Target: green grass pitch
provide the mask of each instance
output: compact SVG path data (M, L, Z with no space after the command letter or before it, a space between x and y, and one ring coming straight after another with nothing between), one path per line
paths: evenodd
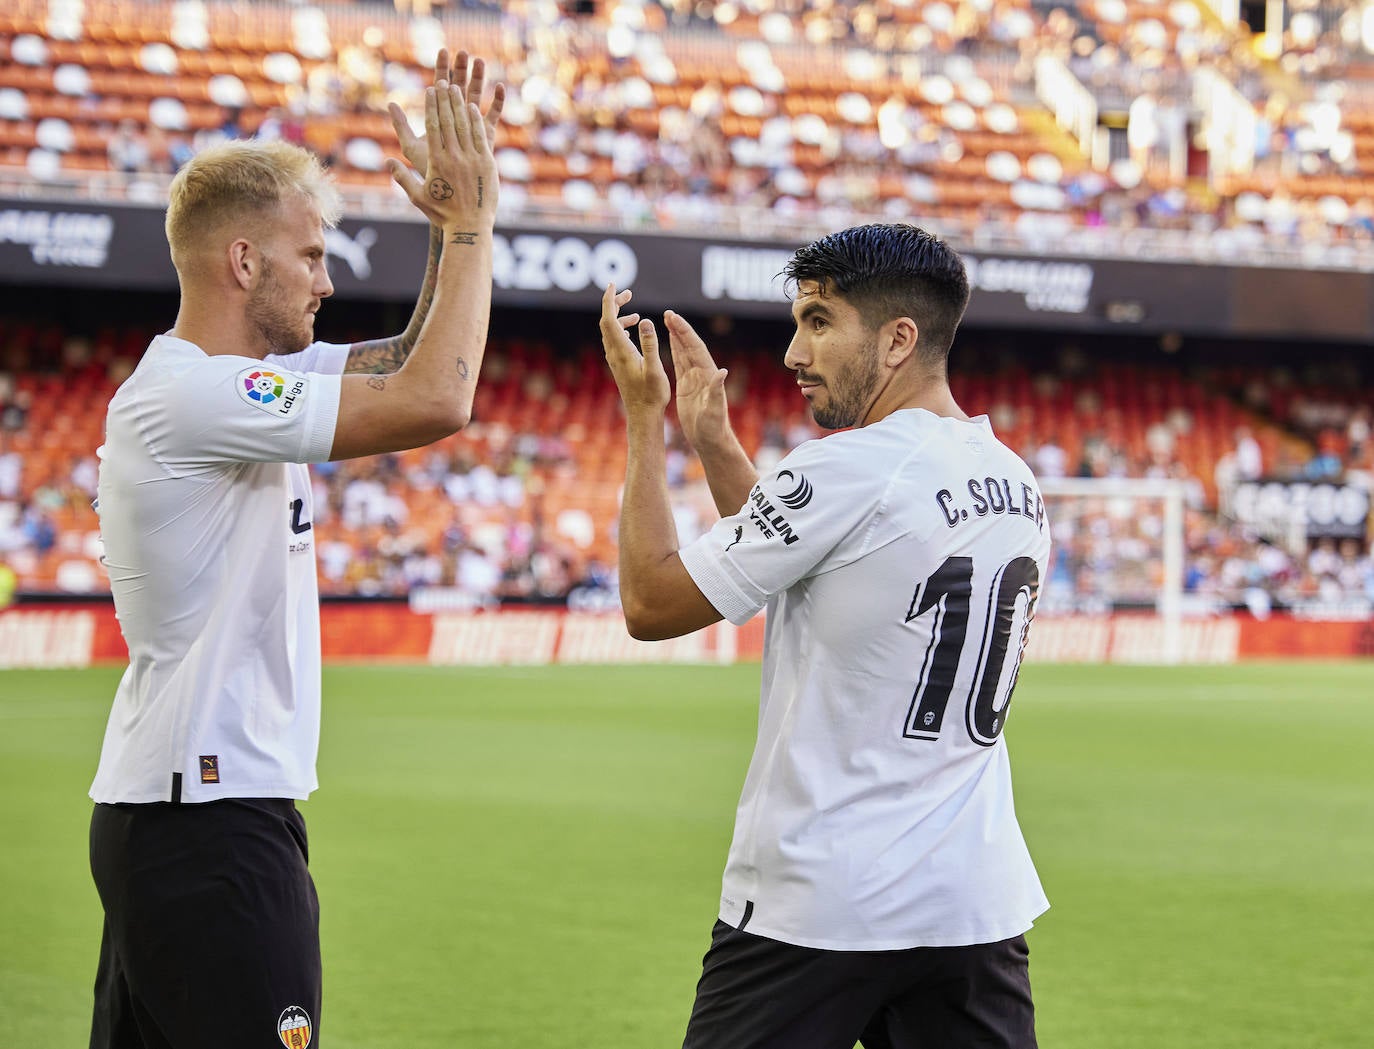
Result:
M467 670L334 667L327 671L320 791L305 807L323 913L325 1005L321 1029L326 1048L668 1049L679 1044L715 907L736 796L752 744L758 667L731 668L583 668ZM1041 1045L1054 1049L1352 1049L1374 1043L1374 664L1348 663L1173 669L1026 667L1009 727L1020 817L1054 907L1030 935ZM0 1048L85 1045L100 918L86 863L87 791L117 670L0 672Z

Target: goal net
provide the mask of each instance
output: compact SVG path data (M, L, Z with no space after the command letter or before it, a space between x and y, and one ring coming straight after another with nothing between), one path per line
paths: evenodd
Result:
M1027 651L1031 660L1066 662L1174 663L1224 661L1234 650L1236 624L1226 618L1184 623L1185 485L1173 479L1102 479L1054 478L1040 482L1053 537L1050 569L1041 589Z

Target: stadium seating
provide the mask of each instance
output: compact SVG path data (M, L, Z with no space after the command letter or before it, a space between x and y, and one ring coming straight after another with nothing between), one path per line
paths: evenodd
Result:
M1200 21L1196 6L1151 0L1069 0L1050 9L1026 0L801 6L800 19L764 4L600 4L597 17L544 23L547 4L487 6L422 19L374 4L289 5L95 0L76 6L16 0L0 14L0 168L59 187L94 179L102 195L154 195L181 155L218 135L269 134L298 138L328 156L358 208L401 207L381 160L393 147L383 103L394 99L415 114L433 50L445 38L489 57L516 88L502 135L503 207L571 221L637 221L646 215L664 227L737 223L758 230L760 211L786 223L819 212L913 216L951 235L1056 223L1099 224L1102 212L1132 212L1140 225L1185 226L1203 254L1212 229L1243 226L1288 252L1330 241L1368 246L1374 235L1374 93L1354 86L1338 101L1295 82L1280 60L1259 61L1249 34ZM1064 56L1107 114L1146 81L1121 83L1101 71L1128 69L1180 99L1191 95L1195 66L1227 70L1253 106L1274 110L1278 147L1267 159L1208 177L1205 161L1138 170L1123 154L1105 172L1054 120L1031 88L1033 62L1041 53ZM1355 86L1370 63L1338 59ZM140 142L126 153L118 137L127 121ZM1336 126L1322 106L1339 106Z
M463 586L491 598L560 598L576 585L613 578L616 523L625 452L618 398L592 339L567 345L496 333L487 356L472 427L427 449L317 467L316 530L323 593L401 596L422 582ZM1247 404L1263 371L1221 368L1193 375L1162 364L1087 362L1068 347L1028 365L1002 359L996 337L969 332L961 340L953 392L968 411L989 414L1000 435L1043 474L1183 477L1193 485L1198 557L1214 555L1217 464L1231 452L1242 426L1256 437L1267 471L1300 471L1314 456L1313 432L1292 413L1300 399L1347 406L1346 418L1374 412L1368 393L1317 386ZM101 441L105 405L154 332L143 326L108 327L75 337L53 322L11 319L0 322L0 346L8 350L0 376L0 554L18 572L21 592L103 592L94 510L95 451ZM815 434L789 372L736 337L717 340L738 431L747 450L764 465ZM707 526L715 515L696 460L674 432L670 438L675 511L683 539ZM1360 448L1341 449L1368 458L1368 437Z

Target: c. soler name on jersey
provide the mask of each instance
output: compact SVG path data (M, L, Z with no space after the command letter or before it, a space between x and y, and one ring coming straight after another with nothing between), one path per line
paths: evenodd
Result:
M1044 503L1036 490L1023 482L1012 482L1006 478L985 477L981 479L970 478L967 482L968 501L965 506L947 489L938 490L935 497L948 526L952 528L974 516L981 518L991 515L1019 516L1033 523L1043 532L1045 525Z

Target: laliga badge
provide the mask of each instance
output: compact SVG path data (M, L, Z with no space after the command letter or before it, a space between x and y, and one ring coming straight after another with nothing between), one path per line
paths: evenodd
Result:
M308 386L306 379L293 374L277 372L265 367L253 367L241 371L235 379L235 385L241 399L268 414L280 417L288 417L303 400Z
M302 1007L293 1005L283 1010L278 1021L278 1036L285 1049L308 1049L312 1036L312 1027L309 1015Z

